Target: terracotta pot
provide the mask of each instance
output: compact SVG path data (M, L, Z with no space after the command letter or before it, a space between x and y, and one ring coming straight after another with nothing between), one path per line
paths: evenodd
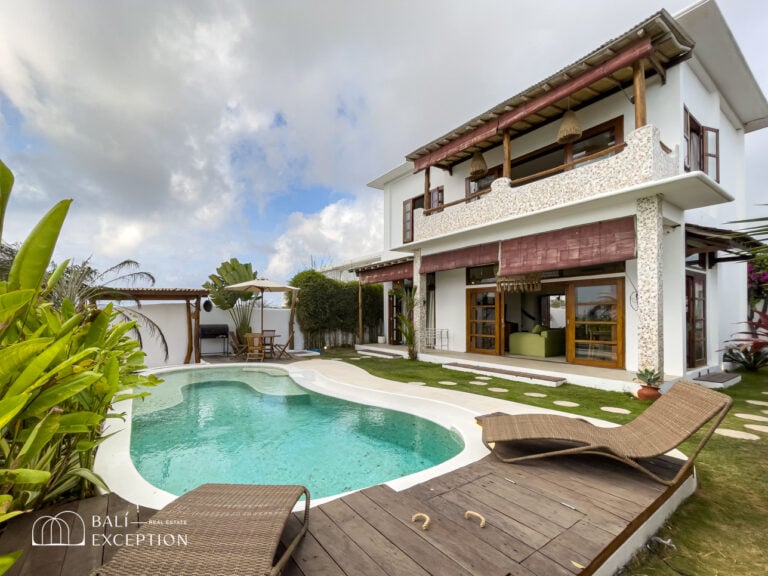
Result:
M640 389L638 390L636 395L638 399L647 401L651 401L655 400L661 396L661 394L658 388L650 387L652 386L641 385Z

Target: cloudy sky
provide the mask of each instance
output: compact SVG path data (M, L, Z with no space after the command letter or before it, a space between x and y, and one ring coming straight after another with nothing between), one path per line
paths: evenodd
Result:
M403 162L404 155L574 61L663 7L673 14L691 3L687 0L598 0L525 2L521 0L322 0L162 0L0 0L0 157L17 177L4 228L4 241L21 241L40 216L61 198L75 198L55 258L88 258L101 270L126 258L135 259L165 287L199 287L222 261L234 257L253 264L259 275L282 281L312 264L337 263L381 250L380 193L365 184ZM768 64L764 36L768 26L768 7L763 0L720 0L719 4L763 90L768 93ZM747 136L749 181L768 178L764 160L768 136L759 133Z

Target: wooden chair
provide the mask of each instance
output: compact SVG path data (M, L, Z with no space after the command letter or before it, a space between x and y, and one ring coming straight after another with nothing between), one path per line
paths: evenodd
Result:
M265 356L264 341L263 335L260 333L250 333L246 335L246 339L247 347L245 360L247 361L254 360L263 361Z
M598 427L584 420L551 414L491 415L481 418L483 443L503 462L515 462L551 456L584 453L606 456L623 462L641 471L660 483L673 486L690 470L696 457L724 418L733 403L729 396L688 381L678 381L639 416L627 424L617 427ZM709 422L709 427L684 464L672 480L666 480L653 473L637 460L663 455L678 446ZM503 453L507 444L526 440L566 441L578 446L507 458Z
M264 349L265 357L273 358L274 354L274 339L276 334L276 330L263 330L262 333L264 341Z

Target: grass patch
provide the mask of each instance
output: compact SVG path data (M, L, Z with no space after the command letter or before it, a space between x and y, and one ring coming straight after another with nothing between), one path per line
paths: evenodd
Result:
M768 573L768 487L765 480L768 467L768 434L743 428L750 421L735 417L738 412L768 417L768 407L746 403L748 399L768 401L768 369L764 369L758 373L742 373L742 382L723 391L734 399L734 405L721 427L754 433L762 438L756 442L714 435L696 461L700 485L695 494L685 502L667 522L658 535L664 539L671 538L676 550L655 544L637 556L621 573L625 576L749 576ZM596 390L567 384L554 388L493 378L484 386L469 384L477 378L473 374L446 369L437 364L397 359L359 358L352 349L335 349L322 357L347 361L379 377L402 382L423 382L428 386L462 391L599 418L622 424L638 416L649 404L637 400L626 394ZM608 413L601 410L602 405L630 409L630 415ZM579 407L567 408L554 405L554 400L566 400L579 403ZM545 399L525 396L524 392L539 392L547 395ZM682 452L691 451L696 439L682 444ZM501 394L488 391L489 387L507 388L508 392ZM455 381L457 386L444 386L439 381Z

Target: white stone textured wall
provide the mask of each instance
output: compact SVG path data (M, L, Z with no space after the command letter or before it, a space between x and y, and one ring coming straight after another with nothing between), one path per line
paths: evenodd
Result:
M664 373L663 304L663 199L659 196L638 199L637 204L636 233L637 238L638 312L637 346L638 350L638 369L651 369Z

